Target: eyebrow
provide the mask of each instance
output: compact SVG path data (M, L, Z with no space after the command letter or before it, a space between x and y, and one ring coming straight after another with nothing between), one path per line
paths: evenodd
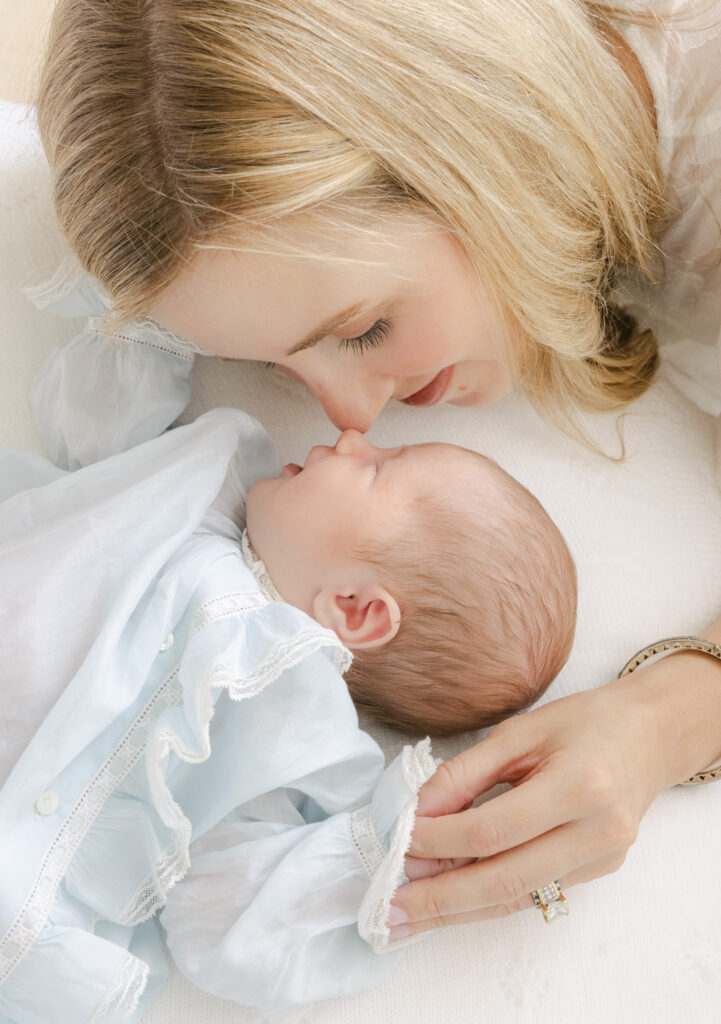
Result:
M305 338L305 339L294 346L286 353L286 358L306 349L311 347L333 332L340 326L353 317L357 315L365 309L365 303L361 302L353 305L342 311L320 325L319 328Z

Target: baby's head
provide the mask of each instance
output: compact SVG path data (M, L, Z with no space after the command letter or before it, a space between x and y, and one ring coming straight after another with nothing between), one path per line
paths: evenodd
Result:
M346 679L354 700L383 721L406 730L443 734L488 726L534 702L551 682L569 655L575 624L576 582L574 565L561 534L536 498L491 460L469 450L446 444L429 444L390 449L378 449L357 431L345 431L334 447L314 447L304 466L286 465L280 477L260 481L249 491L246 526L252 543L282 597L334 631L355 655Z

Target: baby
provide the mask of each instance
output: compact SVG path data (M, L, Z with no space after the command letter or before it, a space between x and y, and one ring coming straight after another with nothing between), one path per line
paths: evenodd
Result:
M385 922L403 874L419 789L437 767L426 739L404 750L389 766L372 738L361 730L343 675L356 652L347 680L357 700L401 727L443 732L492 721L532 701L564 663L573 630L575 575L565 544L538 503L495 464L469 451L439 444L380 450L350 430L332 447L312 448L304 466L281 466L270 438L257 422L237 410L216 409L191 424L71 473L28 453L0 452L0 574L7 597L0 605L0 662L3 666L0 743L0 842L0 1017L16 1020L82 1020L142 1016L164 977L164 939L182 972L208 992L274 1013L369 986L389 975L397 956Z
M247 529L253 545L282 597L333 631L355 655L346 679L354 701L388 724L417 733L443 734L489 726L533 703L557 675L568 656L575 627L576 581L573 562L559 531L535 497L494 462L474 452L450 444L429 444L390 449L376 448L359 432L347 429L333 447L313 447L304 466L286 465L279 477L261 481L252 488L247 499Z

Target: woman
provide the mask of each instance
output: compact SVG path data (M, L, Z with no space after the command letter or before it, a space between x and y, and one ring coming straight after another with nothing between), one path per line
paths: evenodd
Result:
M193 345L227 357L270 361L309 385L337 426L366 430L390 397L415 405L489 403L519 383L539 409L573 432L573 411L620 409L647 389L658 363L656 332L684 373L704 352L679 346L679 323L695 341L715 343L721 322L721 127L718 122L720 5L679 1L657 14L568 0L529 5L523 0L365 0L278 0L250 5L229 0L118 0L113 4L60 0L40 94L39 119L53 171L59 222L84 268L106 288L113 308L94 332L56 356L39 382L35 405L57 461L76 466L166 428L186 403ZM499 726L490 739L444 765L423 789L408 869L412 882L399 892L389 923L394 937L532 907L532 892L557 879L562 889L618 868L654 795L721 757L721 667L704 654L683 649L635 675L553 703ZM476 810L468 805L499 780L514 787ZM98 429L75 436L79 407L96 418ZM147 319L131 328L119 326L148 315L192 344L171 337ZM84 390L89 366L97 384L93 399ZM721 643L721 618L703 636ZM142 389L153 415L137 415Z

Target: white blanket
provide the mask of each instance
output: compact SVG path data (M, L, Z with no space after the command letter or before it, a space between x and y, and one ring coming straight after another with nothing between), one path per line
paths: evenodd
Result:
M351 998L318 1004L287 1018L293 1024L440 1024L582 1022L609 1024L643 1021L713 1024L721 1015L721 881L721 785L665 792L650 808L624 867L616 874L569 891L570 916L547 928L536 911L497 921L437 933L411 947L397 972L384 985ZM580 596L577 638L570 661L543 700L599 685L613 676L636 649L664 635L700 631L721 607L721 498L715 482L715 423L679 394L663 374L650 393L630 410L622 423L628 457L620 463L602 459L549 428L518 394L487 410L389 408L369 436L378 443L448 440L476 448L494 457L538 495L565 534L578 564ZM29 409L29 381L50 350L78 327L35 310L21 292L21 284L54 268L63 247L50 216L47 174L31 124L23 123L20 108L0 107L0 328L2 335L2 373L0 377L0 445L39 448ZM335 439L336 433L310 397L297 385L259 367L201 359L188 419L216 404L236 404L259 418L275 437L285 459L299 460L311 444ZM175 973L146 1019L149 1024L259 1024L257 1013L205 996ZM589 420L595 437L614 452L618 450L613 416ZM367 723L390 756L399 750L405 738ZM447 756L473 741L471 736L433 745L437 756Z

